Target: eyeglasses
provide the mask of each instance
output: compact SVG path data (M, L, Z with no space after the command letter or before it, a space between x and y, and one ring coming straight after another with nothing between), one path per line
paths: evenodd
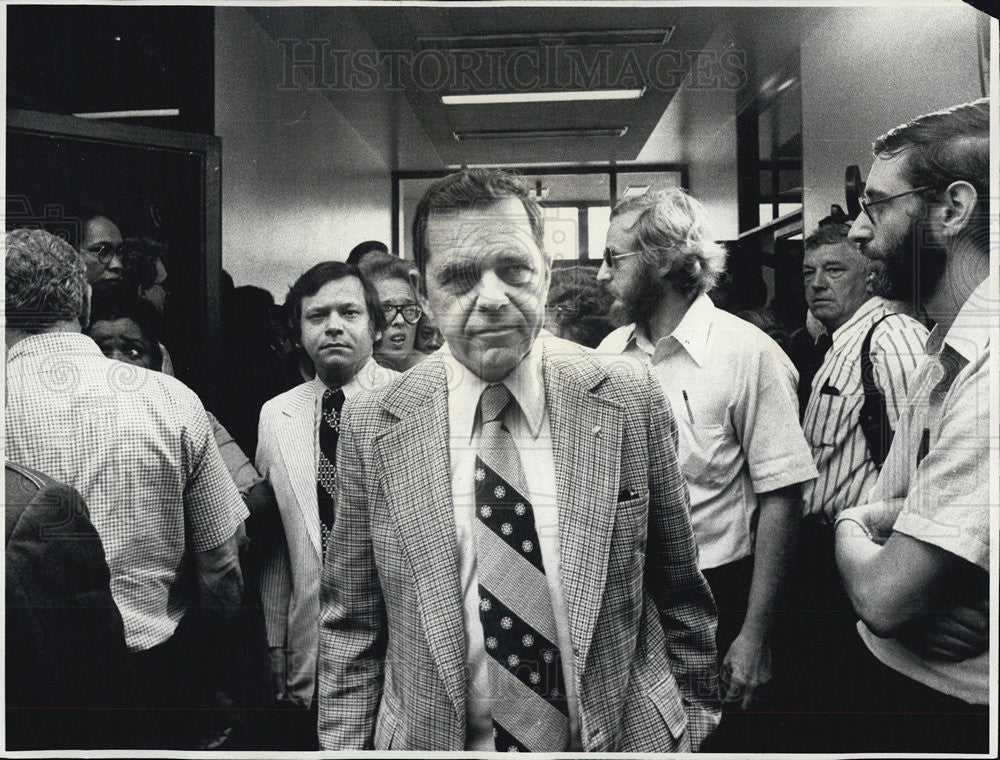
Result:
M871 201L867 200L862 194L858 198L859 204L873 226L877 223L869 208L906 196L934 188L933 185L926 185L881 198Z
M636 251L621 253L615 253L609 248L605 248L603 254L603 259L604 263L609 269L613 269L615 265L614 262L618 259L641 254L644 251Z
M113 245L109 243L100 243L87 247L87 252L95 256L105 268L117 254L117 248Z
M555 324L561 327L565 326L575 320L579 315L579 308L571 304L560 304L553 307L548 307L547 310L550 314Z
M410 303L401 305L389 304L383 304L383 308L387 324L392 323L397 314L402 314L404 321L410 324L416 324L419 320L423 312L419 305Z

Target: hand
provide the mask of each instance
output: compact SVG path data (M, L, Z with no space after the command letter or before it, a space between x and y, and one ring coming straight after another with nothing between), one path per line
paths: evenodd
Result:
M772 680L772 664L770 647L764 640L753 640L741 632L731 645L723 661L720 676L722 685L725 690L724 702L735 702L739 699L741 709L746 710L755 700L760 702L762 689Z
M975 657L987 650L989 643L989 607L988 598L983 598L976 606L961 605L953 608L944 613L925 617L895 636L910 649L927 658L955 662Z
M287 679L286 668L286 651L280 647L269 647L269 670L272 693L277 701L285 697L286 683Z
M890 536L897 518L905 503L905 499L897 498L862 505L845 510L841 513L863 524L872 535L874 541L883 546Z

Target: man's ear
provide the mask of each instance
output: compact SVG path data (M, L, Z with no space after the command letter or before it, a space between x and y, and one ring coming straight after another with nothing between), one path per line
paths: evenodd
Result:
M418 271L411 271L408 276L409 282L423 311L428 314L429 318L434 322L434 316L428 302L426 287L426 279L422 277Z
M962 231L970 226L977 207L978 193L971 183L963 180L958 180L950 184L944 193L940 222L942 235L949 240L955 239Z
M92 287L88 282L83 293L83 301L79 318L81 330L85 329L89 326L90 320L92 297Z

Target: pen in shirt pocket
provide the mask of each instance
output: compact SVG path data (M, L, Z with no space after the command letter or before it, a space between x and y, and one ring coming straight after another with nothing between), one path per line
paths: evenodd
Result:
M682 389L682 394L690 424L694 425L694 420L692 410L691 408L687 391Z

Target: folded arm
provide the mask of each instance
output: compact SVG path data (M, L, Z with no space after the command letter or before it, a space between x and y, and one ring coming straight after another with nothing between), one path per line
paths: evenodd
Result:
M988 608L980 601L986 598L987 573L964 559L941 548L899 532L893 532L882 547L864 531L878 538L880 526L870 515L884 505L867 505L843 512L836 531L836 559L848 596L865 625L878 636L899 638L914 648L942 659L962 659L981 653L988 645ZM968 604L956 603L956 599L968 599Z

